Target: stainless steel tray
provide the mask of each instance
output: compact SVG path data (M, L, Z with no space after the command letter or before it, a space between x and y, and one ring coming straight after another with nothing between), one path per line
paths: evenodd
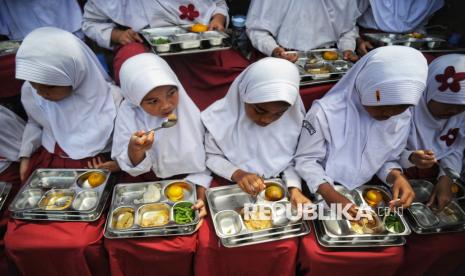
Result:
M423 50L437 50L445 46L445 40L441 38L429 35L425 35L420 38L415 38L411 33L405 34L383 33L367 33L363 35L363 37L377 46L400 45L412 47L416 49Z
M326 49L317 49L309 51L289 51L285 53L298 55L298 59L295 64L298 68L300 76L300 84L301 86L334 82L338 81L353 65L353 63L342 59L342 53L336 49L332 48ZM325 60L322 55L326 51L337 52L338 56L338 60ZM324 67L329 71L326 73L310 73L307 69L318 68Z
M0 182L0 211L2 210L3 206L6 201L9 194L11 190L11 184L6 182Z
M0 56L15 54L19 48L21 44L21 41L17 40L10 40L6 41L0 41Z
M231 43L229 37L229 35L224 32L216 31L210 31L199 33L190 32L190 27L193 25L185 25L181 26L164 27L143 29L141 33L144 38L151 47L154 52L155 53L160 56L179 55L226 50L231 48Z
M269 208L272 215L271 224L269 228L261 230L249 230L245 225L244 219L240 214L245 204L250 204L254 203L254 199L248 194L242 191L238 185L225 186L208 189L206 194L211 216L214 224L215 231L224 247L236 247L268 242L301 236L310 233L310 228L307 222L303 221L292 221L285 219L284 214L281 216L277 213L278 205L289 204L286 188L281 179L270 179L265 181L265 185L276 185L281 188L282 194L282 199L272 202L266 200L263 191L257 198L256 204L265 208Z
M110 171L106 170L86 169L36 169L25 184L18 193L9 207L12 217L17 219L32 220L71 221L95 221L101 216L112 188L110 177ZM54 193L63 194L69 193L69 198L70 202L67 207L59 210L49 210L48 207L53 207L50 203L51 198ZM104 177L104 182L100 185L94 188L86 185L87 177L94 172L101 173Z
M465 214L464 209L465 205L464 188L462 184L456 183L458 190L452 202L448 205L446 210L438 212L425 205L427 202L433 190L434 186L431 182L423 180L409 180L410 183L416 194L414 202L407 212L407 221L414 232L418 234L430 234L439 233L458 232L465 231ZM453 221L448 218L453 218Z
M379 216L374 218L378 221L379 228L377 233L369 234L365 233L361 234L354 231L350 222L344 219L339 220L335 219L319 220L314 220L313 224L320 229L316 234L319 241L322 246L328 246L343 245L343 247L364 247L369 245L370 247L387 246L396 246L406 242L400 238L409 235L411 231L405 218L402 213L396 213L395 215L403 227L403 231L397 232L390 232L382 224L382 217L384 211L392 197L391 193L383 186L365 185L351 191L340 185L336 185L335 189L357 205L362 207L367 210L374 212L374 214ZM381 197L380 203L370 205L365 198L365 193L370 190L375 190ZM320 203L319 208L323 208L322 212L328 216L332 213L329 208ZM322 199L320 195L316 198L320 200Z
M108 238L131 238L161 236L186 235L192 234L199 222L198 211L194 212L194 218L192 222L183 224L179 224L174 221L174 207L178 204L188 203L194 204L196 200L196 189L195 184L182 179L177 180L169 180L149 182L117 184L114 190L110 209L105 227L104 235ZM162 223L146 224L144 219L154 222L154 213L163 210L169 213L168 220ZM171 200L166 191L170 185L176 185L182 188L182 198L178 198ZM128 212L132 214L128 227L117 227L118 223L122 219L121 215Z

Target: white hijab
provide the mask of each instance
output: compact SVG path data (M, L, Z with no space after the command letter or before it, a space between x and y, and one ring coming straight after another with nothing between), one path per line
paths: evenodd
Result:
M225 98L219 100L202 112L202 121L215 140L217 144L229 161L243 170L263 175L267 178L277 176L290 165L295 153L305 111L299 93L299 76L297 68L290 62L275 58L265 58L251 65L238 76L232 84ZM256 104L275 101L283 101L288 103L292 106L276 121L265 127L261 127L247 117L244 103Z
M412 127L407 146L409 150L428 149L433 150L437 159L441 159L452 153L458 145L459 138L448 147L445 140L441 140L440 137L447 135L450 130L457 128L463 130L465 126L465 113L458 114L448 119L437 119L430 113L427 105L429 101L434 100L441 103L465 105L465 55L457 54L450 54L435 59L429 66L427 88L426 92L421 99L418 106L414 110L414 114L412 120ZM460 90L452 91L450 86L444 84L449 80L443 75L448 71L453 69L456 73L455 77L462 76L462 81L457 81Z
M135 0L121 0L117 1L99 0L90 0L94 5L115 22L122 26L126 26L138 31L145 27L157 27L197 23L208 24L217 8L215 2L222 2L219 0ZM181 6L187 7L192 4L199 15L193 20L189 20L189 18L181 19ZM224 10L225 14L227 14L227 10Z
M378 121L372 118L364 109L363 105L368 106L401 105L416 105L425 89L428 68L426 60L420 52L409 47L397 46L387 46L378 48L368 53L320 100L316 101L313 105L319 105L324 112L331 137L326 137L328 154L325 170L328 176L350 189L355 188L371 179L374 174L389 160L397 160L406 143L409 131L411 114L409 110L383 121Z
M300 50L308 50L322 46L328 43L338 41L341 35L353 29L355 26L357 18L361 15L356 1L342 0L314 0L310 1L300 0L269 0L265 1L257 0L252 0L247 17L246 28L269 31L276 40L278 44L286 48Z
M0 131L0 160L9 161L19 161L19 152L20 150L22 137L25 125L25 121L13 112L7 108L0 105L0 120L1 124Z
M71 33L52 27L43 27L32 32L25 38L16 55L16 79L27 80L22 90L22 98L23 104L30 117L44 117L49 124L51 133L58 144L72 159L80 159L97 155L110 143L117 111L112 94L116 87L112 85L111 80L102 67L93 52L84 43ZM70 96L58 102L49 101L38 95L36 91L28 82L34 82L47 85L66 86L72 86L72 91Z
M378 29L387 32L392 32L399 33L412 31L422 26L430 16L444 5L444 0L370 0L370 7L360 18L358 22L360 25L366 28Z
M11 39L17 39L21 40L33 30L40 27L51 26L56 27L71 32L75 32L80 30L82 21L82 12L76 0L0 0L0 20L2 23L2 27L0 27L0 34L6 35Z
M120 72L120 76L124 100L119 111L113 145L112 154L115 158L126 153L130 136L135 132L141 130L148 130L159 126L167 119L153 116L144 111L140 106L142 99L153 89L160 86L168 85L177 86L179 95L179 103L174 113L178 116L178 123L170 128L160 130L155 133L155 140L153 146L147 153L153 162L152 168L157 177L165 178L180 174L197 173L205 171L204 129L200 119L200 112L188 95L172 70L162 58L150 53L144 53L133 57L124 62Z

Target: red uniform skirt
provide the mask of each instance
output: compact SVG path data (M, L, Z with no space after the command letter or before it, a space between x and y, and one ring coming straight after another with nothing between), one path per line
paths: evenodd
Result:
M197 233L185 236L161 237L154 237L127 239L105 239L105 247L109 254L110 266L112 275L175 275L192 275L193 269L193 261L197 245ZM154 181L159 179L151 172L135 177L133 177L126 173L122 173L119 179L118 183L132 183Z
M298 238L294 238L278 241L259 244L234 248L227 248L221 245L219 240L215 232L210 216L199 230L199 244L196 255L194 268L196 275L289 275L295 275L296 259L298 248ZM225 180L215 177L212 186L226 185L229 184Z
M59 276L68 275L108 275L108 262L106 253L103 246L103 231L105 220L105 214L100 219L94 222L63 222L31 221L10 219L5 237L5 247L7 255L16 265L23 275L55 275ZM53 154L41 147L31 158L29 174L38 168L83 168L87 166L87 162L90 158L75 160L63 157L67 155L57 146Z

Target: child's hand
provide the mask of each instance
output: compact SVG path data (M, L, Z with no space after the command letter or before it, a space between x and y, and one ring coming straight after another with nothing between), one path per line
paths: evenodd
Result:
M323 183L325 184L320 185L317 192L321 195L328 205L329 205L333 203L342 205L342 209L346 208L346 206L349 206L348 213L354 218L355 218L358 212L358 206L357 206L352 202L340 193L336 191L332 185L328 183ZM351 218L346 218L349 219L353 219Z
M122 45L126 45L130 43L135 42L143 43L143 41L139 34L133 30L132 29L122 30L114 28L112 31L111 35L111 39L114 43Z
M117 172L121 170L117 162L112 160L108 161L101 161L103 160L99 157L95 157L97 158L92 158L92 160L87 162L87 168L96 169L106 169L112 172Z
M300 189L294 187L290 187L292 188L289 188L290 200L293 206L296 206L300 204L304 204L311 203L310 199L309 199L302 193Z
M357 41L357 53L361 56L365 55L366 54L371 50L374 48L372 44L368 41L366 41L360 38L358 38Z
M415 151L410 155L409 160L417 167L421 169L425 169L430 168L435 165L437 161L433 151L429 150L419 150Z
M20 179L23 184L26 180L26 174L29 167L30 158L26 157L22 157L20 160L20 165L19 169Z
M294 63L297 61L298 57L298 55L294 53L286 53L286 51L285 49L281 47L278 47L274 49L272 53L272 57L280 58L285 59L293 63Z
M266 188L263 179L259 176L255 174L246 172L241 170L238 170L233 173L232 180L235 182L240 186L242 190L249 194L256 196L263 190Z
M152 147L154 140L154 131L150 131L147 135L145 131L136 131L138 132L133 133L130 139L129 144L129 150L132 151L140 152L144 152L148 150Z
M220 14L215 14L212 18L209 25L209 31L214 30L220 31L224 31L225 27L225 23L226 19L224 15Z
M436 207L440 210L441 210L451 202L453 198L453 194L451 188L453 183L449 176L441 176L439 179L427 204L427 206L433 206L434 203L436 203Z
M408 208L411 204L415 197L415 194L410 184L406 178L402 174L399 170L394 169L389 173L388 178L388 182L393 184L392 189L393 199L390 203L390 207L392 208L400 206L404 208Z
M348 60L352 62L354 62L358 61L359 57L354 52L350 50L347 50L343 52L343 58L344 60Z

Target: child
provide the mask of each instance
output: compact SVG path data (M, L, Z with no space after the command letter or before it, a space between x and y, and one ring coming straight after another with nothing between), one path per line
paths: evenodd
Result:
M370 181L375 174L385 183L392 187L394 199L400 199L397 203L392 202L390 206L396 205L408 207L413 200L414 194L408 182L402 174L397 161L407 141L410 126L411 112L408 108L417 104L426 86L427 70L426 60L419 51L404 46L390 46L379 48L367 54L320 100L315 102L308 113L304 122L296 156L296 170L306 182L311 192L320 194L328 204L333 203L351 206L350 210L353 214L357 210L351 202L332 187L338 182L350 190L354 189ZM370 271L370 265L376 266L380 259L387 258L383 268L393 274L400 265L403 249L394 247L375 252L339 252L333 253L320 247L315 240L314 233L303 238L299 258L304 271L312 269L312 273L323 273L319 269L327 266L336 270L325 270L325 274L349 270L354 274ZM341 257L341 265L331 266L325 262L332 262Z
M23 183L36 168L84 168L93 157L105 157L104 153L109 151L117 109L119 90L113 84L90 49L81 41L70 33L53 27L44 27L31 32L24 40L16 56L16 77L26 81L22 88L22 102L29 118L25 127L19 155L21 158L20 173ZM105 273L107 267L102 238L102 232L105 219L103 215L99 220L91 223L75 222L46 222L15 220L10 220L5 238L6 251L24 275L47 274L87 275Z
M255 195L265 188L264 179L282 176L286 183L294 203L311 202L300 193L300 180L293 168L293 159L304 114L304 108L299 95L299 77L297 68L293 64L281 59L273 58L265 58L251 65L233 82L225 98L216 102L202 113L202 120L207 130L206 137L207 165L209 169L227 181L218 180L221 182L235 181L247 193ZM201 275L238 274L271 275L292 275L295 271L295 259L297 248L297 239L290 239L282 241L230 249L219 246L211 223L209 220L206 226L200 229L199 238L199 247L195 264L195 273ZM249 260L253 260L254 265L250 266Z
M198 185L197 192L198 201L194 207L200 211L200 218L207 214L204 206L205 194L205 188L209 187L211 177L205 165L204 130L200 118L200 112L189 97L174 73L163 59L151 53L143 53L135 56L127 60L122 66L121 75L122 92L125 98L120 108L116 122L112 155L118 162L122 170L134 177L124 182L135 182L154 181L158 179L174 179L185 178ZM152 272L163 275L176 273L182 275L191 274L192 264L197 242L197 233L189 236L115 240L106 240L105 244L110 256L111 273L115 275L125 275ZM175 114L178 119L176 125L169 128L160 129L155 132L150 130L160 126L170 114Z

